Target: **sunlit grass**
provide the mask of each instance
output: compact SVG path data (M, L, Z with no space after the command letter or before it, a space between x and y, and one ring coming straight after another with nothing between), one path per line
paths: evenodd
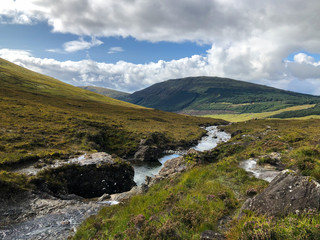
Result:
M40 158L63 157L85 151L104 151L122 156L132 156L137 149L141 138L148 138L152 133L157 132L165 135L168 144L176 144L190 141L200 138L204 131L200 129L199 125L208 123L213 124L219 122L216 120L191 117L149 109L113 99L63 83L57 80L28 70L0 59L0 146L0 166L4 164L11 164L28 161L36 161Z
M315 119L307 120L279 120L266 119L235 123L224 127L227 132L239 132L227 143L221 144L215 149L209 152L198 155L203 157L199 159L195 155L185 156L186 161L210 162L212 163L198 166L189 171L170 180L165 180L156 185L146 194L135 197L127 204L104 209L96 216L90 218L83 224L77 233L75 239L171 239L199 239L202 231L208 230L221 231L218 227L222 219L230 219L224 223L225 233L229 239L318 239L320 226L319 219L319 214L307 215L290 215L286 217L269 217L250 215L238 220L238 214L243 203L246 199L248 190L261 191L266 187L267 183L250 176L242 169L238 168L238 162L253 157L257 158L273 152L280 152L282 164L286 167L298 171L303 175L309 175L320 181L320 149L319 145L320 133L320 120ZM135 218L141 214L146 218L139 230L135 224Z
M282 109L275 111L270 112L254 113L233 114L222 114L208 115L204 115L204 117L220 118L221 119L232 122L237 122L246 121L254 119L261 119L269 117L273 115L288 111L292 111L304 109L307 109L315 106L315 104L309 104L307 105L302 105L290 107ZM312 118L312 116L311 116L303 118L304 119L308 119Z

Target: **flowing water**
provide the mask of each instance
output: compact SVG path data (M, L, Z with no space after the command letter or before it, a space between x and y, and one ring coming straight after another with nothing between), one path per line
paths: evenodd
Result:
M252 158L240 162L239 166L248 172L253 174L256 178L262 179L268 182L271 182L280 172L271 166L267 165L261 166L257 164L257 160Z
M106 201L99 202L95 201L78 201L72 200L50 199L41 199L41 198L34 201L31 201L34 209L46 209L46 213L40 214L33 214L36 216L29 217L25 220L17 223L6 226L0 226L0 239L8 240L15 239L33 239L37 240L44 239L48 240L52 239L56 240L61 239L67 239L68 236L73 233L82 221L89 216L97 213L101 206L116 204L118 202ZM154 176L159 172L165 162L169 160L185 154L187 152L174 152L159 159L159 163L150 163L136 164L134 165L135 173L134 179L138 186L144 182L146 176ZM205 128L208 132L206 136L204 136L194 148L199 151L209 150L217 146L219 142L230 140L230 134L220 131L214 126ZM33 169L29 168L27 170L33 173ZM57 208L57 201L61 205ZM32 215L32 211L27 213ZM38 206L35 202L39 202ZM52 210L48 211L49 210L51 206Z
M136 185L140 185L145 182L145 177L148 176L152 177L158 174L162 167L165 162L169 160L183 155L187 153L187 151L180 151L175 153L167 155L159 159L159 162L153 163L141 163L133 165L135 172L134 181L138 184ZM227 133L219 130L216 126L211 126L204 129L208 130L207 131L207 135L203 137L193 149L200 151L204 151L209 150L214 148L221 142L225 142L229 140L231 136Z

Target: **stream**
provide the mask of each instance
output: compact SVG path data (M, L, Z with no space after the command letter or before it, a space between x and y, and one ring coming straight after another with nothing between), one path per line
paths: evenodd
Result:
M252 174L257 178L262 179L268 182L271 182L281 171L275 169L275 168L268 164L262 165L257 164L257 159L249 158L251 159L245 160L240 162L239 167L242 168L248 172Z
M159 162L151 163L141 163L137 164L137 163L133 164L135 172L134 180L138 186L144 183L146 176L152 177L158 174L162 167L165 162L172 159L183 155L187 153L187 151L180 151L176 152L172 151L173 153L165 156L159 159ZM224 142L228 141L231 137L231 135L225 132L221 131L215 126L210 126L205 128L207 135L202 138L195 147L191 147L198 151L204 151L212 149L216 147L220 142Z
M51 197L46 197L35 195L27 195L24 200L24 196L21 197L21 202L13 203L9 203L0 214L3 219L7 216L13 213L18 215L15 223L9 224L5 224L6 220L0 220L0 239L7 240L11 239L20 240L30 239L39 240L43 239L50 240L66 239L75 232L77 227L89 216L97 213L102 206L116 204L116 202L108 201L97 202L97 200L93 201L85 200L63 200ZM159 159L158 163L145 163L133 165L135 172L134 180L138 186L144 182L146 176L154 176L160 171L164 163L169 160L185 154L188 151L174 152ZM209 150L216 147L218 143L228 141L232 137L228 133L220 131L216 126L206 127L207 133L193 149L200 151ZM38 171L32 167L29 167L22 170L18 170L26 173Z

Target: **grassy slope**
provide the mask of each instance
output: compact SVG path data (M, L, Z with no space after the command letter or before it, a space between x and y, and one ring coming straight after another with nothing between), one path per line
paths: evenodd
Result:
M259 119L268 118L268 117L272 118L277 114L282 114L280 113L295 111L308 109L312 108L316 105L314 104L311 104L307 105L303 105L291 107L286 108L275 111L270 112L254 113L231 114L222 114L208 115L204 115L204 117L208 117L224 119L224 120L232 122L237 122L246 121L254 119Z
M187 112L191 110L212 111L224 111L238 113L257 113L269 111L273 111L292 106L298 105L318 103L320 99L319 97L291 92L277 89L261 85L240 81L215 77L191 77L187 78L170 80L156 84L143 90L131 94L127 99L130 102L144 106L151 107L163 110L176 112L181 111Z
M320 115L320 105L318 104L311 108L305 109L296 109L291 111L276 113L273 115L269 117L273 118L282 118L280 119L287 118L300 118L315 115Z
M241 134L236 135L229 143L221 144L217 149L202 155L207 162L199 165L186 173L181 174L170 180L165 180L154 186L147 194L135 197L127 203L123 205L104 208L98 215L90 218L82 224L74 239L199 239L201 232L208 229L225 233L228 239L319 239L320 233L320 214L316 212L310 212L298 215L294 214L286 217L272 218L259 216L249 213L240 219L236 218L242 204L248 197L246 192L261 191L267 184L262 181L250 176L243 170L238 168L239 161L264 155L275 151L281 153L282 162L287 167L298 171L304 175L308 175L320 180L320 149L319 145L320 133L319 126L320 120L289 120L285 121L275 120L256 120L229 125L224 127L227 131L234 132L241 129ZM197 161L193 155L186 157L186 161ZM140 213L146 218L143 222Z
M63 83L57 80L25 69L4 60L0 59L0 163L12 163L29 160L36 160L43 157L54 158L84 150L89 151L105 151L123 156L134 153L140 138L147 137L153 132L160 132L166 135L168 142L189 141L200 137L202 133L198 128L199 124L218 122L215 120L196 118L169 113L145 108L110 98Z
M129 93L118 91L106 88L101 87L89 86L80 86L80 88L94 92L102 95L117 99L121 99L129 95Z

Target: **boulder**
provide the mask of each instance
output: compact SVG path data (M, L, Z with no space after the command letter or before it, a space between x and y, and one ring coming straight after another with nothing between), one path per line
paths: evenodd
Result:
M245 210L250 210L260 214L265 214L271 216L283 216L292 213L301 213L310 210L319 210L320 198L320 184L310 177L298 175L296 172L289 170L284 170L275 178L263 192L247 200L242 207L240 217L244 214Z
M111 199L111 196L108 194L106 193L104 194L100 197L98 199L99 202L104 201Z
M187 168L187 164L185 161L183 156L179 156L181 157L174 158L165 162L162 169L160 170L159 175L165 177L167 177L172 174L185 171Z
M133 179L134 175L134 171L132 166L127 162L119 158L114 158L110 155L106 153L92 153L76 159L71 159L65 163L59 163L43 170L38 173L33 181L39 189L57 196L62 196L72 194L87 198L99 197L106 193L109 194L118 193L128 191L136 184Z
M187 163L182 155L181 157L174 158L169 160L165 162L162 168L156 176L152 177L146 177L145 184L147 188L157 183L163 179L175 176L177 174L188 170L192 168L196 163Z
M163 150L158 148L159 147L154 146L140 145L137 152L136 152L134 156L134 160L141 161L158 161L156 160L162 156L162 154Z
M154 132L146 139L141 139L139 145L137 152L134 155L134 160L141 161L158 161L158 160L163 154L163 152L167 145L169 141L163 133Z
M132 197L143 193L141 187L136 186L134 187L129 191L115 194L113 194L111 195L111 199L112 201L123 202L128 200Z

